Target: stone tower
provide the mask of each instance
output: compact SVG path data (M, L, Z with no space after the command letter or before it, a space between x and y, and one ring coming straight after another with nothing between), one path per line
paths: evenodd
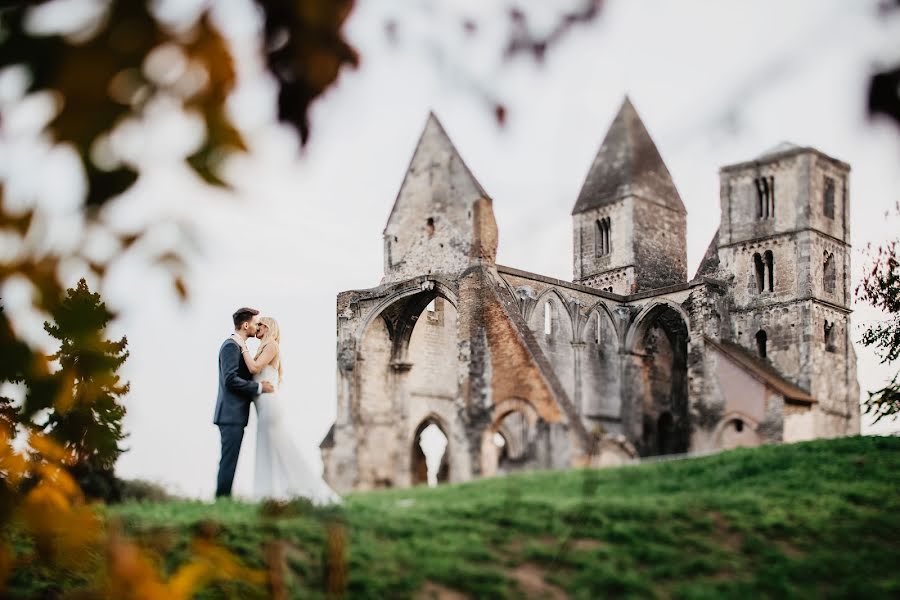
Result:
M717 236L719 276L733 278L730 316L723 325L722 338L727 338L753 352L819 401L809 426L813 437L828 437L859 432L859 393L856 375L856 359L849 333L850 303L850 261L848 179L850 166L811 148L784 143L754 160L724 167L720 171L721 225Z
M574 282L623 295L687 282L686 263L686 211L668 170L647 130L627 96L607 133L587 175L573 210Z
M474 246L479 244L481 231L477 220L483 210L476 211L476 205L485 199L489 205L488 196L464 162L435 115L430 113L427 120L383 233L384 245L384 283L402 280L422 274L443 273L459 273L469 265Z

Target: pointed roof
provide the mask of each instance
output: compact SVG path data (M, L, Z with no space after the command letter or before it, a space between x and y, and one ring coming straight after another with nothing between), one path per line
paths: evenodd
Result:
M613 121L591 166L573 210L575 214L610 204L629 194L635 194L661 203L674 210L686 212L679 194L657 148L627 95Z
M421 180L426 173L430 189L430 197L425 200L434 204L461 202L471 204L481 198L490 198L465 163L433 111L429 113L426 123L418 142L388 220L390 225L408 185L414 179ZM421 199L421 194L415 195Z
M696 279L701 276L714 276L718 270L719 266L718 248L719 244L719 229L717 229L708 247L693 279Z

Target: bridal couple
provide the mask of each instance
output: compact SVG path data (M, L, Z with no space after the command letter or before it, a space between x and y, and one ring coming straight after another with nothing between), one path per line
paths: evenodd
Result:
M230 496L245 428L248 423L251 403L255 405L257 416L257 440L253 497L258 500L266 498L285 500L297 497L306 497L316 504L339 502L340 498L321 478L315 475L298 452L284 423L283 403L288 399L279 396L277 390L282 374L279 343L280 335L277 322L270 317L259 317L259 311L249 308L241 308L233 314L234 332L220 347L218 395L213 422L219 427L221 438L221 455L218 473L216 497ZM251 337L259 338L259 347L254 357L247 346L247 340Z

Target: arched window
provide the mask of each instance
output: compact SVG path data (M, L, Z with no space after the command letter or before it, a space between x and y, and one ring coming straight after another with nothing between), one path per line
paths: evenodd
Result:
M824 339L825 343L826 351L831 352L836 352L836 348L834 338L834 322L830 322L826 320L824 322Z
M610 217L605 217L595 222L595 256L604 256L610 253L611 249L610 234L611 222Z
M767 291L771 292L774 291L774 258L773 254L771 250L767 250L764 254L764 259L767 272Z
M773 176L758 177L754 181L757 193L757 215L758 219L765 219L774 218L775 184Z
M832 253L826 252L824 256L823 279L824 289L826 293L832 294L835 292L836 280L834 257Z
M753 257L754 266L756 278L757 292L763 292L765 288L765 270L763 261L761 256L759 253L755 253Z
M767 335L765 330L759 330L756 335L757 350L760 357L765 359L767 356Z
M545 335L550 335L552 332L552 312L553 308L551 302L547 301L544 305L544 331Z

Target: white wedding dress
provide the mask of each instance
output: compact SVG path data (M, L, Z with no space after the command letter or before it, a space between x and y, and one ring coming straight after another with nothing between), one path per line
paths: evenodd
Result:
M265 393L258 396L255 401L257 416L257 438L253 497L258 500L267 499L287 500L303 496L318 505L341 502L340 496L333 491L321 477L317 476L307 464L297 449L285 424L283 405L285 399L279 396L277 388L278 372L273 366L268 365L254 377L255 382L268 381L277 389L272 393Z

